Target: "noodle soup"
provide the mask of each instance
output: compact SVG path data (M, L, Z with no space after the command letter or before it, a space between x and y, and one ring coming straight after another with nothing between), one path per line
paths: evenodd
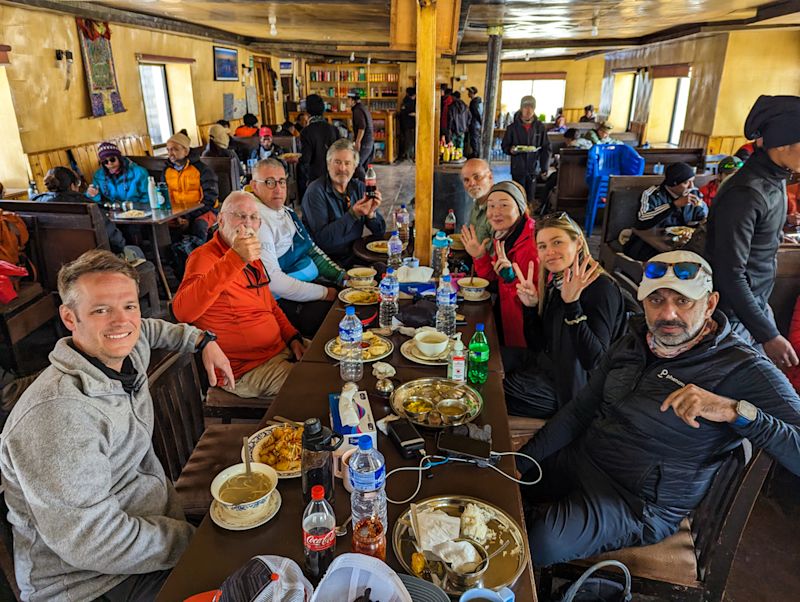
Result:
M220 472L213 480L210 487L211 493L216 503L226 510L238 513L248 512L263 507L276 487L278 480L278 475L273 468L265 464L254 462L250 464L252 473L249 478L245 473L245 465L241 463L232 466Z

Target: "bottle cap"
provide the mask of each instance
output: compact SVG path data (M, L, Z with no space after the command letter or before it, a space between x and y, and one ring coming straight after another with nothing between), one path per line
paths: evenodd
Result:
M449 283L451 279L450 275L444 275L443 277L442 275L442 280Z
M312 500L319 501L323 499L325 493L323 485L316 485L312 486L311 493Z
M351 315L355 315L355 307L353 306L346 306L345 311L347 316Z
M387 275L390 275L394 273L394 269L395 268L389 267L386 272Z
M364 435L359 438L358 442L358 446L361 451L367 451L373 448L372 441L371 437L367 435Z
M405 209L406 207L406 205L405 204L401 204L401 209Z
M391 236L395 236L399 234L398 230L394 230L391 232Z
M476 326L476 331L479 332L484 332L484 324L482 323L478 323Z

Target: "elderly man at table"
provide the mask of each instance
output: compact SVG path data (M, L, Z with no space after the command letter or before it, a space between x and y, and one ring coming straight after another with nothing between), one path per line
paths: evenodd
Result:
M338 293L335 287L313 282L321 277L332 284L342 284L346 272L325 255L314 242L300 219L292 209L285 206L287 187L287 175L284 167L277 159L267 159L256 164L253 170L252 189L260 204L261 226L259 232L261 247L261 259L270 277L270 289L288 318L305 336L312 338L322 323Z
M237 191L231 193L223 203L220 213L218 230L209 242L195 250L189 257L184 278L173 302L173 312L179 320L193 324L215 334L220 345L230 360L235 381L235 394L244 398L267 397L276 395L294 364L305 353L305 344L300 334L287 318L270 291L268 274L260 258L261 246L258 236L261 220L258 201L251 193ZM229 384L223 388L234 392L234 387Z
M686 163L679 162L669 165L665 171L664 179L660 185L650 187L642 193L636 222L631 236L624 248L625 254L636 260L645 261L660 252L642 238L637 235L637 230L646 230L659 231L671 226L696 227L708 216L708 206L702 201L702 195L694 185L694 169Z
M494 184L493 175L489 163L482 159L473 158L468 160L461 169L461 178L467 193L474 202L469 217L469 224L475 227L478 240L492 240L493 232L487 217L487 201L490 190ZM489 243L486 250L490 250L491 243Z
M638 294L646 313L630 320L629 332L612 346L583 389L565 406L520 450L542 464L543 481L523 489L533 562L541 567L624 547L653 544L677 532L680 522L701 502L724 458L746 437L794 473L800 475L800 399L780 370L734 334L724 313L717 309L719 294L713 291L711 267L701 256L683 250L656 255L647 263ZM524 480L534 480L539 473L526 458L517 463Z
M218 345L202 331L191 326L141 318L138 301L138 277L135 268L106 250L91 250L60 269L57 288L63 301L59 315L72 336L59 340L49 357L50 365L17 401L4 427L0 449L0 466L14 539L15 570L23 600L151 600L189 543L194 529L185 520L178 498L153 449L154 410L146 375L152 348L189 352L200 351L211 382L216 383L215 368L227 379L233 378L228 361Z
M162 177L167 184L172 207L189 206L202 203L203 208L194 211L179 219L181 225L189 225L191 233L202 240L206 240L209 227L216 222L214 207L219 196L218 179L214 171L197 158L190 157L190 138L180 131L168 139L166 146L168 157Z
M326 156L328 173L320 177L308 187L302 201L303 220L318 246L336 262L346 268L351 266L354 259L352 250L354 242L362 237L365 227L374 235L382 236L386 230L385 222L379 211L382 197L380 191L376 191L373 196L367 198L363 181L352 178L359 163L359 154L350 140L339 139L330 146Z
M782 369L798 365L797 350L780 334L768 302L775 282L777 267L776 259L786 218L787 206L786 181L792 173L800 171L800 96L762 96L757 99L744 124L744 133L756 142L753 153L741 169L727 180L717 194L709 217L706 253L715 269L717 285L722 296L722 307L731 319L735 331L747 341L763 346L765 354Z

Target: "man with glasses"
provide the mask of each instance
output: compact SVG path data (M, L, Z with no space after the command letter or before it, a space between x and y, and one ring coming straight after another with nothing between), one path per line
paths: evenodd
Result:
M653 544L676 532L682 520L701 502L724 458L746 438L766 451L794 474L800 474L800 399L780 370L735 335L725 314L717 309L719 294L713 290L711 266L698 255L684 250L655 255L647 264L637 295L646 313L631 319L628 333L613 345L590 376L589 383L520 450L540 462L542 479L536 485L523 487L530 545L535 565L543 566L625 547ZM528 459L519 459L518 467L525 481L534 481L540 474Z
M367 197L365 183L352 177L359 163L359 154L350 140L339 139L330 146L326 156L328 173L315 180L307 189L302 200L303 220L318 246L336 262L346 268L351 267L354 260L352 249L354 242L361 238L366 227L373 235L383 236L387 227L379 211L382 197L379 190Z
M267 397L276 395L295 362L301 358L306 348L301 336L282 311L269 288L269 277L261 260L261 244L258 237L261 220L258 201L250 193L238 191L231 193L223 203L219 217L219 228L210 241L197 249L189 256L183 281L173 301L173 311L178 320L189 323L212 333L230 361L236 387L227 382L224 388L246 398Z
M468 160L461 169L461 178L467 193L474 202L470 213L469 222L465 227L474 226L478 240L493 239L493 233L487 217L486 208L488 195L494 183L493 176L489 163L482 159L473 158ZM491 242L487 246L487 250L490 250Z
M290 321L307 337L312 337L322 323L338 293L336 287L314 282L321 278L332 284L341 284L346 272L319 249L296 213L285 205L287 194L287 180L285 167L277 159L267 159L257 163L254 168L251 183L254 195L261 201L259 208L261 223L259 234L261 245L261 259L270 277L270 289Z

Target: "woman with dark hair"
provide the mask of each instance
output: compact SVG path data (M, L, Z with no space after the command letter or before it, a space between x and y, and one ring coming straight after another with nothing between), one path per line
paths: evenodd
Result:
M111 142L102 142L98 148L98 155L101 166L95 173L91 184L86 191L86 196L95 202L101 203L105 202L114 203L133 202L148 203L148 172L141 166L124 157L116 145Z
M61 202L84 203L90 202L86 196L79 192L80 181L77 175L70 169L62 166L58 166L49 170L45 177L44 182L48 192L37 194L31 200L35 202ZM126 245L126 241L123 235L119 230L108 218L105 212L101 211L104 221L111 249L115 253L121 253Z
M248 137L255 136L258 131L257 125L258 123L258 119L255 115L248 113L243 116L243 125L237 127L234 133L234 136L239 137Z
M594 369L613 341L623 333L625 320L624 300L617 284L591 256L585 237L579 225L563 211L538 219L536 227L536 243L540 263L537 277L533 263L527 265L515 263L513 267L518 277L516 288L518 297L524 307L524 331L530 352L503 358L507 370L504 387L509 414L547 419L574 397L587 382L589 372Z

